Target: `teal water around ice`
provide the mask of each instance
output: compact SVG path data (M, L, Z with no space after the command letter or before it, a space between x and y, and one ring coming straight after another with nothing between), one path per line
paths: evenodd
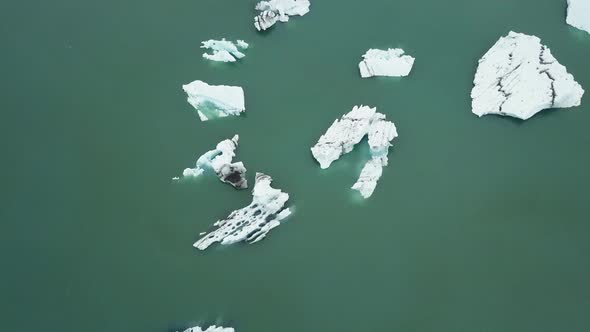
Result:
M478 59L509 30L538 35L583 86L590 91L590 35L565 25L565 0L423 0L313 1L310 13L261 34L253 30L254 0L102 1L7 1L0 9L1 56L0 143L2 154L0 208L0 331L110 332L167 332L192 323L217 323L234 326L237 332L362 331L471 332L590 331L590 203L590 97L586 95L580 108L544 112L525 122L492 116L479 119L470 112L470 91ZM272 175L276 186L291 194L295 214L261 243L198 251L191 245L214 221L251 202L250 190L238 191L212 177L181 183L170 181L201 154L235 134L241 135L237 158L246 165L251 186L256 170ZM359 104L375 106L397 124L399 135L373 197L364 201L350 189L370 151L364 145L322 171L308 151L333 120ZM200 123L180 86L197 79L213 84L242 85L246 96L246 115ZM400 79L360 79L357 65L367 48L401 47L417 59L410 77ZM201 58L200 40L221 38L246 40L251 46L242 62L234 64L211 63Z

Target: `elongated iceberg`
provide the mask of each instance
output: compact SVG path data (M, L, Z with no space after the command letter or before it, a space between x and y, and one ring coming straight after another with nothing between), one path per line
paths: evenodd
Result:
M289 20L289 16L297 15L302 16L309 12L310 3L309 0L272 0L268 1L261 1L256 5L255 9L261 12L254 18L255 26L258 31L265 30L269 28L279 21L282 22L286 22Z
M543 45L538 37L514 32L510 32L507 37L501 37L480 60L474 79L474 86L471 93L472 101L472 112L480 117L487 114L495 114L514 117L526 120L542 110L550 108L566 108L580 105L584 90L567 71L565 67L556 60L547 46Z
M245 54L240 51L249 48L249 44L242 40L238 40L234 43L235 42L228 41L224 38L221 40L211 40L203 41L201 48L212 50L212 54L207 53L203 53L203 57L212 61L225 62L234 62L238 59L245 57Z
M199 80L198 80L182 86L183 90L187 93L188 97L187 101L196 109L200 119L206 121L211 119L233 115L238 115L245 111L244 98L244 93L241 87L220 85L211 85Z
M267 235L269 231L281 224L281 221L291 214L291 209L285 206L290 196L280 190L271 187L272 178L262 173L257 173L252 194L253 199L251 204L241 209L233 211L226 219L220 220L214 223L217 229L205 235L194 244L197 249L204 250L214 243L218 242L223 245L227 245L243 241L250 243L254 243L260 241Z
M183 172L183 178L197 177L203 174L205 170L210 169L214 171L222 182L227 183L238 189L243 189L247 188L246 169L242 162L231 162L235 156L235 151L238 145L239 136L235 135L232 139L226 139L217 144L216 148L207 152L199 157L194 168L186 168Z
M566 22L570 25L590 33L590 0L567 0L568 5Z
M351 188L358 191L365 199L371 196L382 173L382 167L387 165L389 148L393 139L398 136L396 127L393 122L387 121L385 115L377 112L375 107L361 106L353 106L352 111L335 120L325 133L311 149L312 154L319 163L322 169L328 168L331 163L350 151L367 135L371 153L371 159L365 164L357 181Z
M399 48L390 49L386 50L370 49L363 55L363 59L359 64L360 76L364 78L376 76L391 76L396 77L403 76L407 76L410 72L416 59L408 55L404 55L404 50Z
M227 328L219 326L212 325L206 329L202 329L202 328L198 326L186 329L184 332L232 332L236 331L232 328Z

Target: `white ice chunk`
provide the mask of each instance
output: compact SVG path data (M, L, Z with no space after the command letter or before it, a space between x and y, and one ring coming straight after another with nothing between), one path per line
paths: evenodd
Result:
M321 169L328 168L332 162L338 159L342 155L351 151L355 145L359 143L367 133L371 154L371 159L365 164L357 181L351 188L358 191L365 199L371 196L382 173L382 167L388 165L388 151L392 140L398 136L394 123L386 120L386 115L376 112L376 109L364 106L355 106L351 112L345 115L339 120L335 121L325 134L321 136L318 142L311 150L314 157L320 164Z
M238 49L244 49L248 48L248 44L243 41L244 40L239 40L235 43L223 39L221 40L213 40L203 41L201 48L210 49L213 53L211 54L207 53L203 53L203 57L210 60L214 61L225 62L233 62L246 56Z
M206 329L202 329L202 328L198 326L187 329L183 332L234 332L236 331L232 328L228 328L212 325L214 326L211 326Z
M382 165L380 159L370 159L365 165L362 170L357 181L351 188L355 190L359 191L363 198L367 198L371 196L375 189L378 181L382 174Z
M199 157L194 168L186 168L183 172L183 178L193 177L197 177L203 174L206 169L210 169L214 171L222 182L227 183L239 189L243 189L247 188L246 169L241 161L233 163L232 161L235 156L235 150L238 145L239 136L235 135L232 139L226 139L217 144L216 149L207 152Z
M214 223L218 228L203 237L194 244L197 249L204 250L214 243L219 242L223 245L227 245L243 241L251 243L257 242L263 239L270 230L280 225L282 220L291 214L291 209L284 207L289 198L288 194L271 187L272 178L262 173L257 173L254 188L252 193L253 197L252 203L246 207L232 212L226 219L220 220Z
M189 84L183 85L183 90L188 94L188 102L196 109L201 120L206 121L210 119L232 115L238 115L245 111L244 100L244 93L241 87L220 85L219 86L211 85L199 80L197 80Z
M568 0L568 5L566 22L570 25L590 33L590 0Z
M289 20L289 16L297 15L302 16L309 12L310 3L309 0L271 0L269 1L261 1L256 5L255 9L262 12L255 17L255 26L258 31L265 30L274 25L277 21L286 22Z
M500 38L490 50L480 59L474 81L474 87L471 93L472 101L472 112L480 117L487 114L496 114L515 117L525 120L544 109L553 108L566 108L580 105L584 90L567 71L565 67L558 63L547 46L542 45L538 37L514 32L510 32L508 36Z
M378 76L391 76L396 77L403 76L407 76L410 72L416 59L408 55L404 55L404 50L399 48L390 49L386 50L370 49L363 55L363 59L359 64L360 73L363 78Z
M337 119L328 129L325 134L321 136L318 142L315 146L311 148L312 153L315 159L319 162L322 169L328 168L332 162L340 158L340 156L351 151L355 145L359 143L369 130L370 124L376 112L376 108L361 106L354 106L351 112L343 115L341 119Z
M398 136L397 129L394 123L386 120L384 114L377 113L373 120L369 129L368 136L368 143L370 147L371 155L373 159L380 159L382 166L387 166L388 160L389 147L391 146L391 141Z

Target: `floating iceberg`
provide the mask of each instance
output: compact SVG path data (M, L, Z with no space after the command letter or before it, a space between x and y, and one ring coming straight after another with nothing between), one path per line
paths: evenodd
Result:
M367 198L371 196L375 189L378 181L382 174L382 167L380 159L370 159L364 166L361 172L357 181L350 189L357 190L361 194L363 198Z
M238 115L245 111L244 100L244 93L241 87L220 85L219 86L211 85L199 80L193 82L182 86L183 90L188 94L188 102L196 109L199 116L202 121L206 121L210 119L232 115Z
M250 46L244 41L239 39L236 43L223 39L221 40L213 40L203 41L201 48L210 49L213 53L211 54L203 53L203 57L210 60L214 61L225 62L234 62L238 59L245 57L245 54L240 51L240 49L246 49Z
M590 0L568 0L568 5L566 22L570 25L590 33Z
M378 181L382 174L382 167L387 166L389 149L392 140L398 136L396 127L393 122L386 121L384 114L376 113L368 133L368 142L370 147L371 159L365 164L357 181L351 188L358 191L365 198L370 197L376 187Z
M340 156L349 152L367 135L371 153L371 159L365 164L357 181L351 188L358 191L365 199L371 196L382 173L382 167L387 165L389 148L393 139L398 136L396 127L393 122L387 121L385 115L376 112L376 108L365 106L354 106L353 110L334 122L311 150L314 157L320 164L322 169L328 168L332 162L340 158Z
M220 327L214 325L204 330L200 327L198 326L187 329L183 332L232 332L236 331L232 328L228 328Z
M508 36L500 38L495 44L480 60L475 76L473 89L471 93L472 101L472 112L480 117L487 114L496 114L515 117L525 120L544 109L553 108L564 108L580 105L584 90L567 71L565 67L556 60L547 46L541 44L539 37L510 32Z
M274 25L277 21L286 22L289 20L289 16L297 15L302 16L309 12L310 3L309 0L271 0L269 1L261 1L256 5L255 9L261 12L255 18L255 26L258 31L265 30Z
M232 163L232 160L235 155L235 150L238 145L239 136L235 135L232 139L226 139L217 144L216 149L207 152L197 159L195 168L186 168L183 172L183 178L197 177L203 174L206 169L212 169L217 175L222 182L227 183L239 189L243 189L247 188L246 169L242 162L238 162ZM174 180L178 180L179 178L175 176Z
M223 245L227 245L242 241L253 243L257 242L263 239L270 230L280 225L282 220L291 214L291 210L284 207L289 198L288 194L271 187L272 177L261 173L257 173L252 194L253 198L252 203L246 207L232 212L226 219L220 220L214 223L218 228L203 237L194 244L197 249L204 250L214 243L219 242Z
M319 162L322 169L328 168L332 162L340 158L340 156L352 151L353 147L361 141L364 136L368 133L370 125L376 113L376 108L371 108L367 106L354 106L351 112L343 115L341 119L337 119L328 129L325 134L321 136L318 142L315 146L311 148L312 153L315 159Z
M404 55L404 50L399 48L394 49L383 50L375 49L369 49L363 56L364 59L359 63L360 75L364 78L376 76L391 76L395 77L402 76L407 76L410 72L416 59L408 55Z

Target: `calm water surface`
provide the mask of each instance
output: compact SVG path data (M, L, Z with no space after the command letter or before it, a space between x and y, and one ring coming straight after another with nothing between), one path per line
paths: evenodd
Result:
M491 116L480 119L470 113L470 92L477 61L498 38L511 30L538 35L583 86L590 91L590 35L565 25L565 0L420 0L314 1L310 13L260 35L253 28L254 0L96 1L4 1L0 7L1 62L0 143L2 154L0 196L0 331L103 332L169 332L193 323L234 325L238 332L361 331L471 332L590 331L590 203L590 99L585 95L582 106L570 110L546 111L526 122ZM296 214L261 243L198 251L191 247L198 234L219 218L251 201L250 191L237 191L212 177L181 185L170 180L220 140L240 134L239 159L246 164L251 184L256 170L273 175L276 186L290 193ZM363 201L350 189L370 151L362 146L322 172L308 150L336 117L360 104L375 106L397 124L400 136L394 143L388 166L372 198ZM200 123L180 86L194 80L245 87L247 112L243 117ZM402 47L417 59L411 76L401 79L360 79L357 66L362 54L370 48ZM214 64L201 59L200 40L220 38L244 39L252 45L240 64Z

